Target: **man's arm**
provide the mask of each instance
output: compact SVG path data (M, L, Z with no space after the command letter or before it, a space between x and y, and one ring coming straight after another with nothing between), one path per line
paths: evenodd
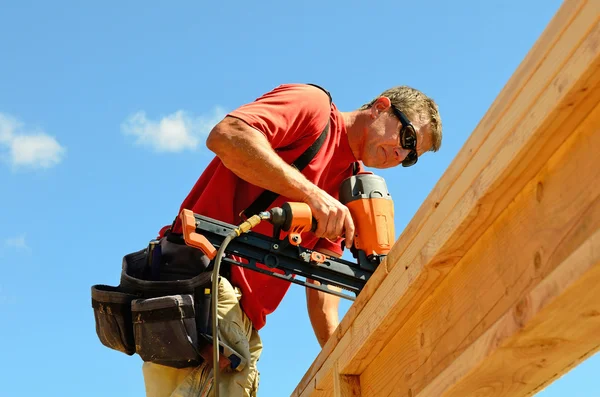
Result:
M206 142L207 148L215 153L221 160L225 166L241 178L253 184L286 196L293 200L305 202L306 198L315 193L316 187L310 183L300 172L283 161L272 148L265 135L251 127L241 120L234 117L227 117L216 125L210 133Z
M322 349L328 340L335 331L339 323L339 307L340 297L311 288L306 288L307 306L309 316L314 332ZM341 257L337 253L324 249L320 249L319 252L334 257ZM319 284L318 281L307 279L308 283ZM327 287L336 291L342 291L337 287L329 286Z
M351 245L354 232L354 224L348 209L337 200L309 181L299 171L282 160L272 147L266 136L241 120L234 117L227 117L212 129L207 139L206 146L220 158L224 165L241 178L252 184L275 192L287 197L291 200L305 202L311 207L314 216L318 223L318 227L315 233L318 237L335 239L342 235L344 228L347 246Z

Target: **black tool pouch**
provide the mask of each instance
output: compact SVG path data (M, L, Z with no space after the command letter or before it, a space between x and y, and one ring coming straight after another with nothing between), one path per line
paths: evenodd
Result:
M135 345L133 333L131 310L131 303L137 296L121 292L119 288L105 285L96 285L92 287L92 305L94 313L97 335L103 345L132 356L135 352Z
M193 294L174 295L145 299L137 299L132 302L131 307L133 319L133 328L136 350L142 360L175 367L185 367L191 365L198 365L200 361L198 339Z
M190 265L194 270L188 275L179 275L175 278L172 271L167 271L165 277L160 277L160 272L152 271L149 256L156 261L161 255L152 254L150 247L123 256L120 282L119 286L93 285L92 290L92 304L94 311L97 335L105 346L129 355L137 353L143 360L177 368L196 366L202 363L203 359L198 352L208 343L198 334L209 333L212 274L205 258ZM169 254L164 257L174 263L182 258L196 258L192 247L174 247L162 240L161 245Z

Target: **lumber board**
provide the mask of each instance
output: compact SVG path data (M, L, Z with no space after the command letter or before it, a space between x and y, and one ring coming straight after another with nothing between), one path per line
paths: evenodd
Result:
M581 17L582 7L587 3L579 1L571 1L563 4L542 35L522 62L463 147L406 228L392 249L390 257L397 257L402 254L417 235L428 231L423 230L427 222L430 230L440 227L447 212L441 213L444 208L439 208L441 201L448 202L447 194L449 189L456 181L471 160L472 155L478 151L484 141L494 130L498 120L516 109L524 108L523 100L515 104L515 100L532 77L542 66L547 68L562 64L569 55L569 52L556 51L555 45L562 37L564 30L572 25L577 16ZM374 274L342 320L335 335L327 343L298 385L295 395L310 384L327 359L331 356L338 343L350 329L351 325L383 281L388 275L387 262L394 263L398 261L394 259L383 263ZM551 74L544 71L545 76Z
M352 325L355 349L347 350L342 358L350 367L342 369L344 373L361 373L373 357L389 342L389 338L415 309L439 283L498 214L544 163L544 159L553 152L575 126L581 114L573 112L572 105L588 94L589 85L576 83L585 82L588 74L598 79L596 61L598 54L598 36L594 33L575 55L566 48L559 48L554 52L571 54L567 62L555 73L538 77L537 73L547 72L541 66L528 83L532 87L524 92L530 101L521 101L522 95L515 100L513 112L504 115L495 126L495 130L472 157L469 164L458 177L438 206L435 221L428 222L403 253L392 250L386 263L389 273ZM574 29L588 33L584 26L590 26L591 13L581 10L581 20L574 20ZM535 97L530 93L541 86L543 90ZM394 273L394 267L402 267Z
M600 236L600 170L598 158L600 151L600 104L594 110L507 208L389 343L386 348L361 375L361 384L369 385L369 390L364 392L363 396L388 395L392 391L417 395L425 388L424 395L443 395L437 389L433 393L429 384L464 354L461 366L473 366L496 348L489 343L498 344L527 323L536 311L541 296L548 301L564 292L561 283L569 278L557 279L557 275L562 275L576 269L567 258L580 249L589 236ZM597 336L584 341L546 337L539 339L553 342L558 350L561 344L570 345L574 343L600 345L600 317L590 324L579 324L580 331L594 329ZM584 351L569 345L569 353L561 352L559 358L543 358L543 362L555 365L566 358L570 362L591 349L584 346ZM592 309L587 308L566 313L560 319L574 325L578 316ZM514 379L512 374L503 378L513 367L507 366L506 371L496 368L497 382ZM593 292L596 309L600 314L600 289ZM502 333L490 331L503 322ZM596 237L593 241L600 256L600 241ZM512 386L510 395L518 395L516 386ZM388 372L403 375L390 378ZM532 353L525 361L537 358ZM529 368L530 375L535 373L536 368ZM576 333L566 328L566 335ZM480 343L478 350L471 347ZM524 379L518 386L525 386Z
M535 394L561 375L600 349L600 294L597 289L600 282L600 232L597 231L554 271L490 328L443 372L416 396L469 396L474 395L497 396L522 396Z
M509 81L459 153L401 235L386 260L379 268L346 314L337 330L300 381L292 396L310 396L317 390L321 392L335 386L340 376L361 375L359 384L364 394L369 386L369 368L384 352L401 331L410 332L408 324L431 295L490 228L530 181L545 167L548 160L569 137L598 101L599 34L598 30L599 0L565 2ZM388 370L387 377L399 378L395 372ZM438 374L428 373L431 380ZM420 356L407 359L423 360Z

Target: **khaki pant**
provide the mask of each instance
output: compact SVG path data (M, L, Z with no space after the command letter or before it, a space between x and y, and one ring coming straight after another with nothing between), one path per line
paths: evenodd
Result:
M262 343L257 331L253 328L251 322L242 310L239 304L241 295L238 289L233 287L227 279L221 278L219 285L218 312L219 323L219 338L245 357L247 361L245 368L241 371L230 370L221 372L219 378L219 395L223 397L253 397L257 395L259 380L259 373L257 369L257 363L262 350ZM144 362L142 367L147 397L203 397L212 395L212 363L204 363L200 366L180 369Z

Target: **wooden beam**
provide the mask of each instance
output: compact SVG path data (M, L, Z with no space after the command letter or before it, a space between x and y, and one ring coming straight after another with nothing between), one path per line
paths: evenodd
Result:
M600 294L597 289L600 284L600 231L596 231L546 278L519 301L470 346L448 367L422 390L417 396L460 396L481 395L492 396L501 395L520 396L533 394L544 388L552 381L600 349Z
M450 292L460 287L459 269L479 269L466 259L473 252L484 252L481 241L487 241L487 246L496 248L489 253L496 260L501 260L503 253L493 234L505 230L496 225L503 219L507 225L518 216L513 203L517 197L524 197L534 180L537 194L545 195L545 183L537 184L557 151L566 151L565 141L584 135L585 127L577 128L600 100L599 80L600 0L574 1L565 2L490 109L398 240L389 256L348 311L337 330L300 382L293 395L309 396L315 390L325 391L334 386L339 375L359 375L362 394L367 395L392 378L397 387L405 387L403 393L414 394L425 389L435 379L466 349L509 309L519 294L530 293L536 284L527 284L528 289L510 291L494 307L488 308L485 300L475 302L477 311L465 313L474 317L485 313L475 329L471 329L462 342L451 349L444 344L449 330L459 329L457 309L446 314L438 312L444 297L438 293L444 285ZM501 279L497 271L503 267L497 264L481 274L482 280ZM545 251L537 250L532 260L550 272L553 267L546 268ZM389 361L394 356L397 363L394 371L381 372L381 363ZM480 299L484 290L475 285L469 288L470 298ZM530 238L523 227L513 236L525 242ZM407 362L417 365L417 370L408 373L401 368ZM527 217L535 214L528 213L522 223L526 225L538 222ZM427 320L425 308L438 311ZM591 173L588 182L598 184L597 175ZM454 308L465 307L455 300ZM437 339L439 350L430 344ZM558 177L553 174L546 177L554 181ZM575 186L575 194L583 188ZM573 156L566 162L574 162Z
M486 387L503 387L504 393L509 382L520 379L510 386L511 395L523 395L517 387L532 388L540 385L527 377L547 369L561 373L563 362L577 361L579 356L600 345L600 318L584 316L594 304L600 314L600 290L580 291L582 307L565 304L570 310L554 320L540 311L555 300L559 311L576 291L567 291L570 284L577 282L584 283L587 270L597 265L600 252L600 170L598 158L600 151L600 105L594 110L550 159L546 165L528 184L454 268L361 375L361 384L370 386L363 396L386 395L393 390L402 394L442 396L440 389L448 387L458 378L443 373L466 374L456 368L475 370L480 362L501 350L500 358L511 357L504 348L506 338L521 346L531 343L522 341L521 330L534 320L544 323L563 322L568 324L544 335L545 328L535 332L540 338L536 347L534 340L529 349L522 348L522 356L515 356L503 364L505 368L494 368L495 377L478 375L482 382L492 381ZM590 339L572 339L579 332ZM595 297L595 301L585 303L584 296ZM576 323L579 331L569 330ZM389 377L389 372L403 376ZM492 364L486 361L481 370ZM528 373L514 373L526 369ZM536 363L541 367L528 367ZM431 383L442 384L434 388ZM582 316L587 322L577 319Z

